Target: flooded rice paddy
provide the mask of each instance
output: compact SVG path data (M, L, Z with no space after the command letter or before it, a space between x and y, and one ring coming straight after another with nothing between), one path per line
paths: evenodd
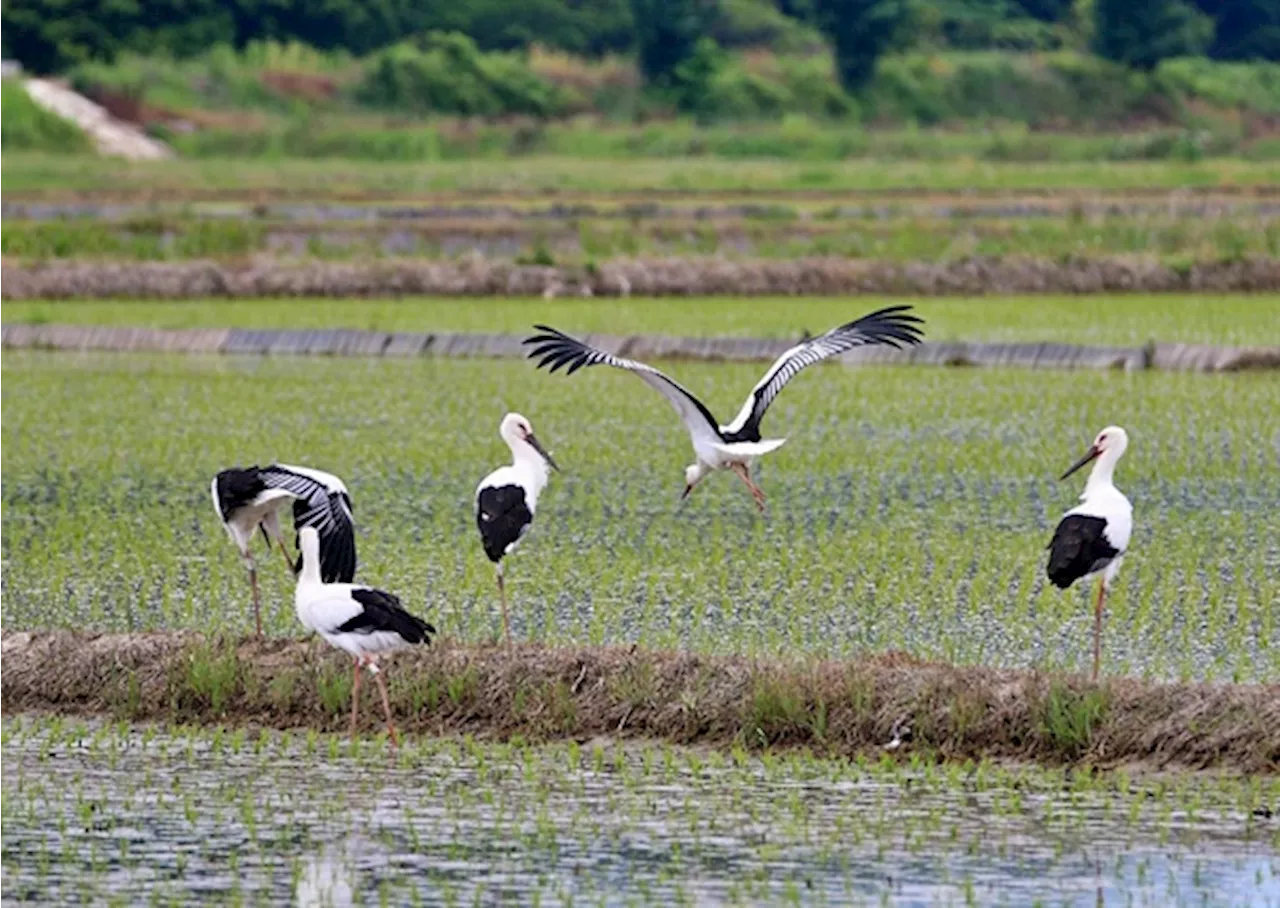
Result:
M595 742L538 747L417 738L392 755L381 738L352 746L333 736L85 723L75 719L26 717L3 722L4 903L69 904L511 904L1280 905L1280 783L1273 779L1171 778L1004 769L986 764L954 767L765 756Z
M1058 590L1044 579L1044 548L1061 513L1075 503L1083 481L1056 481L1103 425L1124 424L1133 442L1115 477L1136 504L1134 540L1109 604L1103 670L1156 678L1274 681L1280 677L1280 425L1268 420L1280 383L1272 375L1190 375L818 367L797 378L769 413L765 433L790 440L757 468L770 508L763 519L732 476L712 476L681 504L682 470L692 457L684 427L661 399L632 376L604 370L549 376L514 361L385 361L9 353L4 359L3 620L6 628L172 629L240 632L252 624L247 576L208 503L209 476L229 465L278 460L326 468L345 478L354 498L361 566L357 578L395 592L449 636L465 641L490 640L501 626L493 574L476 537L472 500L478 479L510 457L495 429L507 409L523 411L563 468L541 498L534 530L508 567L514 633L524 639L737 653L782 653L840 657L894 649L960 663L1075 670L1089 665L1089 589ZM732 413L758 376L758 366L676 363L670 370L722 413ZM289 576L263 551L264 618L272 635L297 635Z

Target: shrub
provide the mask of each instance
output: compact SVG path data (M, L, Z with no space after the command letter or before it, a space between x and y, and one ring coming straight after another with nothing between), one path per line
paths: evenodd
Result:
M405 42L375 55L355 89L355 99L372 106L400 111L452 113L469 116L492 116L514 113L548 116L557 113L561 107L557 88L530 69L526 59L518 54L500 52L482 53L466 35L430 33L419 45Z

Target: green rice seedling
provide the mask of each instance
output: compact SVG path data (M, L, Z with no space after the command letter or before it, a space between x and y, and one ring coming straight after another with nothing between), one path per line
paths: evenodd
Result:
M636 394L630 376L594 373L533 384L526 363L458 360L388 361L40 354L11 351L4 360L6 418L1 433L10 446L3 492L6 627L86 626L102 630L192 628L243 632L247 605L242 572L207 505L207 477L226 464L289 457L333 470L348 480L358 511L362 577L374 577L463 643L485 639L497 620L486 561L472 537L473 464L494 455L487 434L474 432L477 415L529 405L562 462L574 464L540 501L540 523L518 555L520 603L514 612L517 634L548 642L605 642L728 653L848 657L892 648L957 662L1072 670L1086 664L1087 593L1051 589L1043 576L1043 548L1057 515L1073 504L1079 488L1055 482L1064 458L1105 423L1122 422L1135 440L1117 479L1138 507L1133 546L1107 616L1107 673L1261 681L1280 677L1280 657L1271 646L1280 582L1274 570L1277 484L1273 451L1254 420L1275 395L1271 376L1060 373L818 367L796 380L769 415L789 443L760 468L770 512L762 521L731 484L709 482L681 506L675 502L688 442L679 423L655 395ZM719 411L730 411L758 374L754 365L680 363L668 367ZM263 597L271 633L295 634L288 577L281 571L262 571ZM470 706L478 679L464 669L439 681L438 703L452 712ZM626 672L610 680L611 692L641 710L655 696L654 680ZM855 676L827 704L868 718L871 702ZM219 403L231 399L281 414L271 425L249 424ZM260 691L231 690L255 703L286 702L291 680L274 678ZM308 415L308 401L336 388L342 392L319 418ZM682 706L691 729L704 717L697 687ZM645 447L620 442L626 426L646 425ZM43 416L60 411L74 435L52 433ZM125 609L117 591L139 581L143 592ZM450 388L429 400L388 389ZM312 680L298 678L292 696L312 696ZM397 701L422 705L397 685Z
M205 705L215 713L222 713L241 687L241 668L234 648L223 644L218 640L194 646L189 653L184 668L185 676L178 680L176 695L180 702L187 697L193 697L197 702Z

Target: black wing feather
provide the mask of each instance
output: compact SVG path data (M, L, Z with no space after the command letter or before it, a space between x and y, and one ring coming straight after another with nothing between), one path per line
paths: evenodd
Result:
M321 578L324 583L349 583L353 581L357 563L357 555L353 521L344 514L342 518L335 519L331 516L335 511L341 513L345 505L348 515L350 510L347 498L339 493L330 493L323 508L314 507L309 501L295 500L293 509L295 529L299 530L306 526L316 526L320 539L320 558ZM327 527L322 532L321 526Z
M335 632L344 633L370 634L379 631L387 631L396 633L409 644L429 643L436 631L433 625L409 613L395 595L378 589L361 587L352 590L351 595L362 607L362 611L336 628Z
M357 557L353 517L349 496L330 488L312 478L276 464L261 470L260 474L266 486L285 490L296 497L293 508L295 531L307 526L316 528L319 538L322 581L328 583L349 583L353 581L357 564Z
M215 478L216 493L220 517L227 522L235 511L251 502L267 487L260 474L260 469L257 465L246 468L232 468L220 471Z
M708 433L717 441L721 440L716 419L701 401L677 382L654 367L602 351L549 326L537 324L533 327L539 332L524 339L521 343L530 347L528 358L538 360L537 368L547 367L551 374L568 365L565 375L571 375L579 369L603 364L635 373L662 393L677 408L692 433ZM705 426L695 425L699 418L705 422Z
M528 508L523 488L517 485L481 488L478 496L476 520L485 552L492 562L498 563L507 552L508 547L519 540L533 520L533 514Z
M885 345L897 348L919 344L922 339L922 319L909 313L912 307L907 304L880 309L794 346L776 360L753 390L743 408L746 415L739 414L740 425L733 425L724 434L726 441L760 441L760 423L769 406L787 383L804 368L826 359L863 346Z
M1065 589L1077 580L1106 566L1119 552L1107 539L1105 533L1107 522L1105 518L1089 515L1075 514L1064 517L1060 522L1048 547L1050 555L1046 573L1053 584Z

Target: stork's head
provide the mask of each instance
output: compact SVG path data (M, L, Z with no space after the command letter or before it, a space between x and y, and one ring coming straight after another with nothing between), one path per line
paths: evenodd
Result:
M1127 449L1128 441L1127 433L1123 428L1116 426L1108 426L1099 433L1086 453L1062 475L1061 479L1065 479L1093 460L1101 458L1106 463L1114 465Z
M681 497L682 499L687 498L697 484L706 476L710 469L699 462L697 462L688 466L685 471L686 485Z
M551 456L543 447L533 432L530 422L524 417L517 413L508 413L503 419L500 425L500 435L517 455L525 447L530 448L535 452L552 468L558 471L559 467Z

